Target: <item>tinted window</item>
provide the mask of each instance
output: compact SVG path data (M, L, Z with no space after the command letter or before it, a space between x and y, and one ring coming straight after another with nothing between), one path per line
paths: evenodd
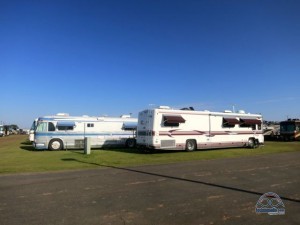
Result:
M57 126L57 129L60 130L73 130L73 126Z
M48 131L55 131L55 127L53 123L51 122L49 122L48 125Z

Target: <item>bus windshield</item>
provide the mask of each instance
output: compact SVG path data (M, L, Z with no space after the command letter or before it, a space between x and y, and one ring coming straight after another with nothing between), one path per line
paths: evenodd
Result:
M296 126L295 125L294 123L283 123L281 124L280 125L280 131L283 132L291 132L295 131Z
M36 132L43 132L47 131L47 122L39 122L36 128Z
M31 130L35 130L36 128L36 122L35 120L32 124L31 128L29 129Z

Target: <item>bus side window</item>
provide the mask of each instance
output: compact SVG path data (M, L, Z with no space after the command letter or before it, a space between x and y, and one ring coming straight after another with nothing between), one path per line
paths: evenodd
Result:
M49 122L48 125L48 131L55 131L55 127L53 123L51 122Z
M58 131L59 130L63 130L65 131L69 130L73 130L75 128L72 126L66 126L62 125L64 126L57 126Z

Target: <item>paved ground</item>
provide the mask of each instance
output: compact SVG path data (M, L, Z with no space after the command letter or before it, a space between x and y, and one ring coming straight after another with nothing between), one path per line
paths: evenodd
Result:
M0 224L7 225L15 225L68 224L72 225L81 224L135 224L139 225L146 224L270 224L300 224L300 152L278 154L244 158L201 161L164 165L146 166L130 168L108 168L92 170L65 172L14 175L0 175ZM281 216L259 215L255 213L255 205L261 195L271 191L277 193L282 199L285 205L286 214Z

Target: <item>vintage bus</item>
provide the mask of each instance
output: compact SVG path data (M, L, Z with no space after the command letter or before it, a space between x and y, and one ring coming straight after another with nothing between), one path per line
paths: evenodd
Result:
M54 116L49 116L39 117L36 122L36 127L34 133L34 139L33 146L37 149L62 150L63 149L75 149L84 147L84 137L90 137L91 141L91 148L98 148L106 146L120 146L135 147L135 132L137 123L137 119L133 118L128 115L124 115L120 117L93 117L85 116L75 117L67 115L58 115Z

